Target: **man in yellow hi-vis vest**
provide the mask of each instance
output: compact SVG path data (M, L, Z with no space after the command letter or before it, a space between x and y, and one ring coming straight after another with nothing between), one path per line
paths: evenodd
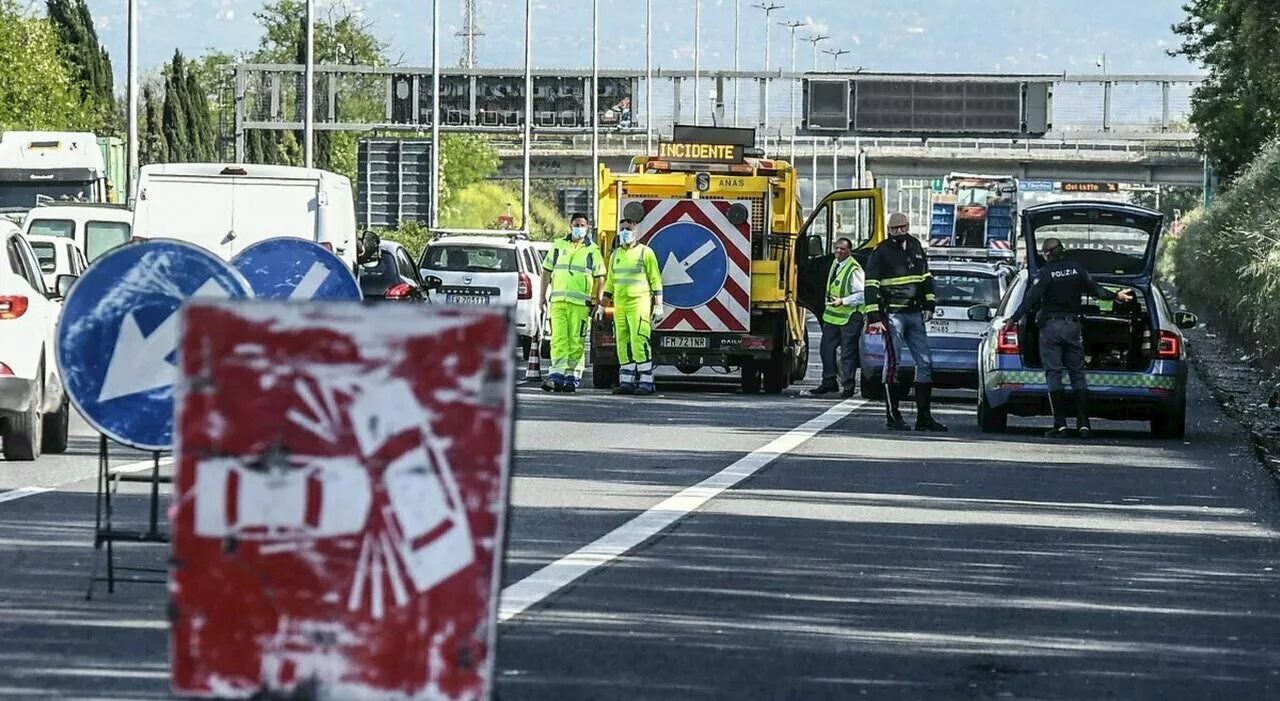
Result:
M604 287L604 295L613 300L615 338L620 366L619 385L613 393L649 395L655 392L650 339L653 324L659 322L665 314L662 299L663 290L659 265L656 254L648 246L636 242L635 223L624 218L619 225L618 246L613 252ZM598 319L603 316L603 307L597 310Z
M556 241L543 263L541 299L547 300L546 290L550 285L551 355L551 371L542 386L544 391L576 392L585 368L585 340L589 330L590 310L601 303L601 291L605 275L605 268L599 248L587 239L588 221L585 214L575 213L571 219L570 235Z
M852 255L852 241L843 237L836 240L834 260L829 273L825 307L822 319L822 335L820 351L823 367L823 377L820 385L812 393L819 395L841 390L841 398L851 398L855 391L856 372L859 365L859 341L863 326L865 272ZM839 384L837 384L837 349L839 353Z

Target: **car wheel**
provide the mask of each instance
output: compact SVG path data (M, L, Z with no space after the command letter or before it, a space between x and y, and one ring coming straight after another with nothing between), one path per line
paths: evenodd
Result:
M43 424L42 452L50 454L61 454L66 452L69 442L69 431L70 409L69 400L65 396L58 412L44 416Z
M3 456L10 461L32 461L39 458L42 446L43 417L41 411L44 399L44 388L42 382L37 385L37 394L27 411L10 418L3 442ZM43 378L43 363L41 363L38 376Z
M1181 439L1185 437L1186 414L1185 400L1180 406L1171 412L1163 413L1157 415L1151 419L1150 424L1151 432L1154 437L1164 439Z
M990 406L986 393L980 389L977 415L977 419L980 430L985 433L1003 433L1007 431L1008 423L1008 411L1006 407L996 408Z
M884 399L885 388L879 377L870 375L865 372L861 372L859 380L860 388L860 396L865 399L872 400L880 400Z

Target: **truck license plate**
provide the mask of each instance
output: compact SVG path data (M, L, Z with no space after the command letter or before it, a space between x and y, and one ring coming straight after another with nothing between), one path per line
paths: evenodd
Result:
M710 345L708 337L691 336L665 336L661 338L663 348L706 348Z
M928 333L935 334L950 334L954 332L953 322L949 321L930 320L929 323Z
M446 302L450 304L463 305L488 305L491 297L482 295L466 295L450 294L446 296Z

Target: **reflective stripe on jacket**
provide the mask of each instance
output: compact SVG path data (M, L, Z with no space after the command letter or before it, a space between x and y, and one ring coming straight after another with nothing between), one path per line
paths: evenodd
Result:
M891 237L878 245L868 260L866 286L869 323L884 322L884 315L897 312L934 311L936 304L933 279L923 247L914 236L907 234L901 242Z
M861 267L851 256L841 268L841 261L833 261L827 287L827 297L845 300L850 297L855 297L854 304L839 306L826 305L822 321L829 324L841 326L848 324L854 314L864 311L866 305L857 303L863 292L861 284L857 284Z
M574 242L564 238L557 241L543 263L543 269L551 272L549 301L566 301L578 304L586 305L591 301L592 279L606 275L601 254L596 244Z
M606 278L604 292L607 297L631 298L646 298L652 295L662 295L661 273L656 255L650 247L637 243L629 248L620 247L614 250Z

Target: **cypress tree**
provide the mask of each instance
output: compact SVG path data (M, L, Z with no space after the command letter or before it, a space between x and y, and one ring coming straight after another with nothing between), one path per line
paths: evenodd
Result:
M167 147L167 161L177 163L190 162L192 151L189 136L190 130L185 97L186 84L182 77L185 71L181 51L175 50L175 55L167 67L163 113L163 124L162 131Z
M101 123L94 127L112 131L119 131L121 119L117 113L114 95L114 79L109 53L100 45L91 13L85 0L47 0L46 5L49 18L60 38L60 53L70 66L78 84L81 96L85 103L89 105Z
M142 165L167 162L168 148L163 132L164 108L163 100L157 98L154 87L150 85L145 85L142 90L142 103L143 113L139 130L140 134L139 158Z

